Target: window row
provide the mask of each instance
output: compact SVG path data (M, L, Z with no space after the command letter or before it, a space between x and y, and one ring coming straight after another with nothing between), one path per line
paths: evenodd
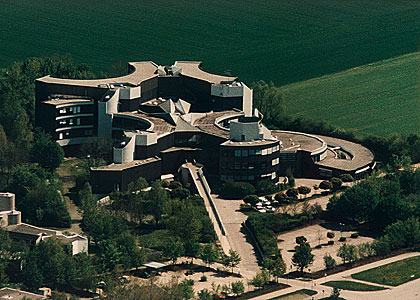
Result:
M232 170L234 169L238 170L241 169L245 170L260 169L265 169L265 168L279 164L279 159L277 158L273 160L272 160L270 166L270 161L263 162L259 163L247 162L239 163L241 162L221 162L221 169L228 169Z
M279 145L276 145L276 146L268 148L262 149L237 149L232 151L230 150L222 150L222 156L246 157L250 156L269 155L270 155L275 152L279 151Z
M220 175L220 180L223 181L228 181L232 180L239 181L251 181L268 179L272 179L272 180L276 179L277 174L275 173L277 172L271 172L273 173L264 174L260 176L256 175L226 175L224 174Z
M69 107L65 107L60 109L59 112L61 114L73 113L74 114L81 113L81 107L79 106L73 106Z
M93 134L93 130L91 129L83 129L79 130L67 130L59 133L58 136L58 140L66 139L70 138L81 137L92 136Z

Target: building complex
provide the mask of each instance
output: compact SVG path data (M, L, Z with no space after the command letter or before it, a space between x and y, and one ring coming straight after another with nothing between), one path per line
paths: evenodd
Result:
M263 115L253 107L253 91L235 77L211 74L202 70L200 62L176 62L170 66L161 66L151 62L129 63L129 74L121 77L91 80L60 79L46 76L36 80L36 125L48 131L61 146L70 149L96 139L113 144L113 164L91 169L92 188L95 193L106 193L116 190L125 190L129 183L141 176L149 180L159 179L163 174L175 173L185 161L197 161L205 166L206 174L212 182L231 180L253 182L263 180L278 181L280 176L289 168L298 176L326 178L348 173L357 178L363 176L374 168L374 154L361 145L338 139L295 132L277 130L271 131L262 124Z

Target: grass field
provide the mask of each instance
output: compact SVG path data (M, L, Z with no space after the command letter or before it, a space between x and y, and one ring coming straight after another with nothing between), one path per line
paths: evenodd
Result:
M307 119L324 120L342 128L354 130L358 134L362 135L367 134L386 135L394 132L405 133L420 133L420 86L419 82L420 76L420 51L402 56L362 66L342 72L284 86L282 88L286 105L286 112L293 116L300 116Z
M344 280L342 281L330 281L323 284L324 285L329 286L334 288L335 287L339 289L354 291L377 291L387 289L383 287L370 285L357 282L353 281L348 281Z
M198 0L194 1L178 0L129 0L116 2L108 0L58 0L54 1L34 0L0 0L0 68L27 57L57 54L71 53L77 62L86 62L96 70L106 70L115 63L140 60L152 60L166 65L176 60L202 60L206 69L214 72L235 74L248 83L257 80L271 80L280 85L320 76L419 50L420 32L420 2L411 0L350 0L302 0L232 1Z
M416 256L378 267L357 273L352 275L353 278L364 281L387 285L393 286L397 286L410 281L420 278L420 256Z
M305 299L309 296L313 296L313 295L317 294L317 292L312 290L306 289L302 289L277 297L268 299L271 300L280 300L278 299L287 300L296 300Z

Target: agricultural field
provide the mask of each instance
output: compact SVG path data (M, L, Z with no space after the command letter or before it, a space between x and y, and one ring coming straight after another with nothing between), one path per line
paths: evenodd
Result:
M139 60L152 60L162 64L169 64L176 60L201 60L208 71L236 75L248 83L261 79L283 85L329 74L419 50L420 34L420 2L411 0L394 1L390 0L302 0L232 1L198 0L194 1L178 0L128 0L124 1L96 0L88 1L0 0L0 69L18 60L23 60L29 57L70 53L77 63L83 62L89 64L97 71L108 71L112 65Z
M413 133L420 133L420 51L398 57L369 64L341 72L288 85L282 87L286 110L289 115L306 119L323 120L339 127L352 130L358 135L375 135L384 136L396 132L408 134Z

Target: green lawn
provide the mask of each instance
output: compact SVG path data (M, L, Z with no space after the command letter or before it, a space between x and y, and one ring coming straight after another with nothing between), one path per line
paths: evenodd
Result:
M352 281L348 281L345 280L341 281L330 281L323 284L324 285L329 286L334 288L334 287L345 290L356 291L377 291L386 289L387 288L376 286L370 285Z
M155 230L150 233L141 235L138 236L139 244L144 247L149 248L160 250L164 249L165 245L167 242L172 236L169 232L170 231L166 230L160 229L162 230Z
M87 62L95 69L106 70L115 63L139 60L152 60L166 65L176 60L202 60L206 69L214 72L235 74L247 82L263 79L273 80L278 86L328 74L388 58L418 51L420 36L420 2L411 0L392 1L388 0L300 0L234 1L198 0L194 1L178 0L128 0L116 2L109 0L73 1L16 0L0 2L0 68L32 56L71 53L78 62Z
M419 104L420 96L419 81L420 51L402 56L362 66L342 72L288 85L282 87L285 96L286 110L290 115L307 119L324 120L340 127L354 130L357 134L386 135L394 132L407 133L420 133L420 108Z
M292 299L296 299L296 298L292 296L300 295L304 296L304 299L307 296L312 296L316 294L317 294L317 292L312 290L306 289L302 289L294 292L289 293L278 297L267 299L270 300L276 300L281 299L286 300L290 297Z
M365 281L381 284L393 286L397 286L410 281L420 278L420 255L415 257L409 258L385 265L354 274L352 276L353 278Z

